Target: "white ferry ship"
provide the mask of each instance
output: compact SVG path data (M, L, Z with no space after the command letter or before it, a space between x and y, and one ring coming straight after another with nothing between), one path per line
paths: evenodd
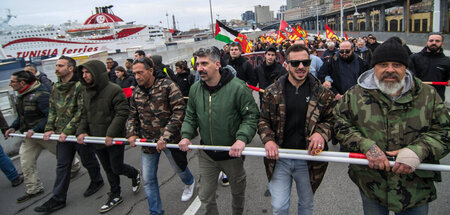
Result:
M114 14L111 9L114 6L95 7L95 13L86 20L83 24L71 22L65 23L59 26L50 25L46 26L19 26L15 27L6 25L9 20L13 16L9 14L0 32L0 43L4 57L9 58L27 58L45 56L56 56L68 54L102 51L106 50L110 53L115 52L124 52L129 47L144 49L151 49L160 46L165 46L166 39L170 32L166 32L162 27L156 26L134 24L134 22L125 23L122 19Z

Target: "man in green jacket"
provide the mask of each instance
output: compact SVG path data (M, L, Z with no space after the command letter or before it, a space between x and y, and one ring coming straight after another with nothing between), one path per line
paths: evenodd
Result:
M95 156L95 147L88 145L81 145L74 142L65 141L68 135L74 135L79 124L83 110L83 98L81 92L81 85L77 79L76 70L76 60L66 56L61 56L56 63L56 69L55 73L58 78L58 82L56 82L50 95L48 119L44 131L43 140L49 140L52 134L60 134L57 144L57 156L56 177L52 197L42 205L33 209L37 212L44 212L49 213L65 207L67 194L70 182L70 173L73 160L76 152L79 154L83 165L88 171L91 181L87 190L83 193L85 197L92 195L100 189L104 184L103 179L100 173L100 167Z
M259 112L254 99L249 89L243 81L234 77L228 69L220 67L220 54L212 48L197 50L197 69L202 80L195 83L190 90L185 119L182 126L182 139L179 143L180 150L189 151L188 146L192 144L191 140L197 135L197 128L200 128L201 144L208 145L231 146L230 152L200 151L199 156L200 185L199 196L201 203L200 214L219 214L215 197L219 172L223 171L228 177L232 194L232 214L243 214L245 196L246 176L241 155L246 144L250 143L255 134Z
M434 181L441 181L441 176L439 172L416 170L420 163L437 163L449 153L449 146L450 116L440 97L433 87L424 84L407 70L408 62L408 54L399 42L393 40L387 40L374 51L372 61L373 69L365 72L359 77L357 85L348 91L338 103L333 112L336 118L334 129L336 133L336 138L340 143L351 151L365 154L369 162L369 166L349 165L349 175L351 179L359 188L363 204L364 214L388 214L390 210L398 214L428 214L428 203L437 198ZM391 169L386 155L396 156L395 164Z
M140 186L140 171L131 166L124 163L124 145L112 145L112 139L118 137L125 137L125 125L129 112L128 102L120 86L116 85L109 81L107 70L103 62L96 60L92 60L78 66L78 74L81 84L85 86L85 90L82 91L84 103L84 109L79 126L76 133L78 144L86 144L83 138L89 136L105 137L105 145L95 145L97 155L106 173L110 187L109 197L106 203L100 208L99 212L103 213L108 211L118 204L122 202L120 183L120 175L125 175L132 180L132 189L134 193L138 193Z

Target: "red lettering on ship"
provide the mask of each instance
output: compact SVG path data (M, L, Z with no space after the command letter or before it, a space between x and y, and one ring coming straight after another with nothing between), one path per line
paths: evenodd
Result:
M53 55L58 55L58 49L45 49L43 50L37 50L21 52L17 52L17 58L35 57ZM62 52L62 55L66 54L91 52L95 52L99 50L99 47L90 47L84 46L84 47L73 49L63 48L61 54Z

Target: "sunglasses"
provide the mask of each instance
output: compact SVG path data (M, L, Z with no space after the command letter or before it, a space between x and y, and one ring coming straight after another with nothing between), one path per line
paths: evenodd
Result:
M141 63L151 68L153 68L153 62L149 59L145 57L141 58L139 58L135 60L134 59L133 65L135 65L137 63Z
M303 66L306 67L310 66L311 62L311 60L309 59L305 60L290 60L286 62L288 63L292 66L294 67L298 67L300 64L301 62Z
M338 53L345 54L343 53L348 54L352 51L350 50L346 49L348 50L342 49L338 51L340 52Z

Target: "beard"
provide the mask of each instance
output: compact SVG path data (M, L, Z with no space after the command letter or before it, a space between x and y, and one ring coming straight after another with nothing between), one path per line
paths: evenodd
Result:
M428 50L431 52L435 53L440 50L441 47L434 45L430 45L432 46L427 46Z
M375 75L375 83L379 90L388 95L394 95L398 93L405 85L405 78L404 76L402 80L399 80L399 76L395 73L386 73L381 76L381 80L379 80ZM397 82L391 83L392 82L387 82L387 83L383 81L386 78L396 78L397 80Z

